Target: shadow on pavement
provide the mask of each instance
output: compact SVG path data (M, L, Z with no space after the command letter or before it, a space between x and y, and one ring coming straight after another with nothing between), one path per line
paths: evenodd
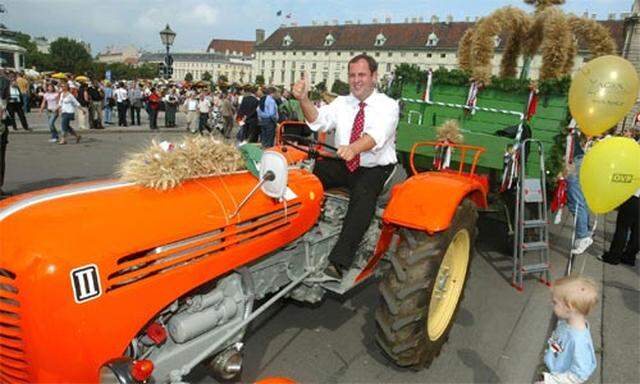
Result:
M612 281L604 282L604 286L619 289L621 292L622 298L625 305L628 309L640 315L640 302L639 298L640 296L640 292L635 288L623 283Z
M469 349L458 350L457 354L461 361L468 367L473 369L474 378L473 383L499 383L500 379L494 370L485 363L482 360L477 352Z

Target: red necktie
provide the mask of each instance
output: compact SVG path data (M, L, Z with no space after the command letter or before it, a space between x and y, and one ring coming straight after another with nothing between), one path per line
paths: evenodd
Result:
M363 130L364 124L364 109L366 105L364 102L359 102L359 110L356 115L354 121L350 138L350 144L354 142L360 138ZM346 162L346 166L350 172L354 172L358 168L360 164L360 155L358 154L351 160Z

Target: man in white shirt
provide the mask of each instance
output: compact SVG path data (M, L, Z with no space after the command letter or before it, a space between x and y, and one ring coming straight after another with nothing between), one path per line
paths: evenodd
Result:
M327 275L341 279L343 271L351 267L352 260L375 212L376 201L384 184L397 162L395 146L396 127L399 119L399 108L396 101L376 91L375 86L378 79L377 64L373 58L365 54L360 54L351 59L348 63L350 95L341 96L318 110L308 98L309 85L306 76L294 85L292 93L299 101L307 123L312 130L317 131L335 130L335 140L338 157L344 160L320 159L316 164L314 173L321 181L325 189L337 187L347 187L350 191L349 207L338 240L329 257L330 265L326 271Z
M118 125L121 126L127 127L126 114L128 107L128 93L126 88L123 82L119 82L116 91L114 92L114 96L116 100L116 104L118 113Z

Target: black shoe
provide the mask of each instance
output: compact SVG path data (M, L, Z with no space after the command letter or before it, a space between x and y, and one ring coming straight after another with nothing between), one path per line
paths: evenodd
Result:
M334 264L330 263L329 263L328 267L325 269L324 273L328 276L338 280L342 280L343 274L342 269L338 266Z
M610 264L614 265L618 265L620 263L620 259L608 253L606 253L601 256L602 257L596 257L601 261Z
M623 256L620 260L621 263L627 265L631 266L635 266L636 262L636 258L635 255L631 256L627 256L623 255Z

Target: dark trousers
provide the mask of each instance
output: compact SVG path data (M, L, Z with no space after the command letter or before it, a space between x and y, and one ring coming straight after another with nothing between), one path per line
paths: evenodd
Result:
M273 147L275 139L275 135L276 123L272 120L262 120L259 124L261 132L260 133L260 137L261 143L263 148L268 148Z
M202 134L205 129L209 132L211 133L212 131L211 127L208 124L209 113L200 113L199 117L198 132Z
M132 104L130 107L130 116L131 125L141 125L141 107L134 107Z
M632 196L619 207L617 216L615 232L608 253L612 259L634 261L636 254L640 249L639 214L640 216L639 203L640 198Z
M4 132L0 133L0 189L2 188L4 181L5 170L6 162L6 150L8 142L8 126L5 126Z
M320 179L325 190L336 187L347 187L350 192L350 198L348 208L338 240L329 257L330 262L344 269L349 268L361 241L370 224L374 214L377 200L384 184L394 168L393 164L368 168L360 166L354 173L348 170L344 161L334 160L318 160L313 173Z
M16 113L20 120L21 125L23 129L28 130L29 128L23 108L22 104L18 103L9 102L7 105L7 110L11 124L14 130L17 130L17 123L15 117Z
M157 129L157 119L158 111L157 109L149 108L148 111L149 115L149 119L150 129Z
M165 127L175 127L176 125L176 118L177 106L174 104L165 103Z
M244 135L243 140L247 140L248 142L255 143L257 142L260 135L260 128L257 122L258 121L253 120L252 121L246 122L244 128Z
M127 126L126 116L127 108L127 103L122 102L118 102L117 104L118 118L118 125L121 126Z

